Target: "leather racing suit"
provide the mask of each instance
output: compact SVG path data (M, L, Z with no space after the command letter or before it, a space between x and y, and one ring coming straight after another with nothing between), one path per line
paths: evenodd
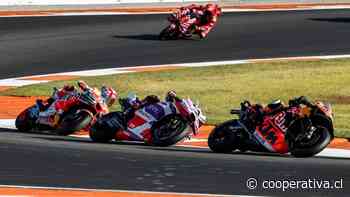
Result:
M205 38L208 34L213 28L217 22L218 18L221 14L221 9L215 4L208 4L205 6L198 5L192 4L192 5L185 7L180 8L179 12L180 16L184 16L183 17L180 30L185 35L191 36L188 29L194 25L196 26L195 33L197 33L201 38Z

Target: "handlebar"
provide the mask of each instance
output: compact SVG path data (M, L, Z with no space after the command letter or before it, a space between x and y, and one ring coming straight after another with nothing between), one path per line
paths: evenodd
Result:
M241 110L239 109L233 109L229 112L232 114L240 114L241 112Z

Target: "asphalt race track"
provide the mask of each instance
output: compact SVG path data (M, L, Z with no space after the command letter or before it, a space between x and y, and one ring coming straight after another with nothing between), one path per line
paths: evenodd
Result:
M251 58L345 54L350 53L350 11L339 10L327 11L301 11L250 13L237 13L225 14L215 30L210 34L208 39L203 41L157 41L157 34L166 24L165 15L133 16L90 16L31 18L0 18L0 78L97 68L170 63L209 61ZM246 180L251 177L261 180L283 180L320 179L333 181L343 178L343 189L317 190L299 190L298 196L347 196L350 192L350 160L321 157L301 159L278 155L249 153L215 154L206 149L178 147L161 148L132 144L94 144L87 139L33 134L23 134L7 129L0 129L0 184L113 189L206 193L296 196L290 192L285 193L280 190L247 189Z
M230 154L215 154L206 149L178 147L160 148L134 144L97 144L81 138L26 134L20 134L10 130L0 130L0 149L1 154L0 173L0 180L1 184L91 188L161 191L230 194L250 194L287 195L296 196L291 193L284 193L280 190L249 190L246 186L246 179L253 177L260 181L265 180L285 180L314 178L320 180L338 180L343 178L344 189L336 190L310 190L309 192L319 191L313 194L325 194L333 196L348 196L349 192L350 161L345 159L317 158L298 159L287 156L268 154L240 154L236 153ZM306 192L302 190L297 191Z
M254 58L284 57L291 56L345 54L350 53L349 37L350 33L350 11L344 10L325 10L323 11L303 11L244 13L225 13L214 31L209 34L209 39L204 41L161 41L157 40L158 33L167 25L166 15L130 16L94 16L14 18L0 18L0 78L67 71L98 68L141 65L178 63L183 62L192 62Z

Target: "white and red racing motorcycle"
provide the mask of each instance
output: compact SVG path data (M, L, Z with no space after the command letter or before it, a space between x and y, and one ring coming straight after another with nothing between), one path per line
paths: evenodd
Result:
M169 146L173 145L187 137L197 134L201 125L206 121L206 119L198 105L194 104L191 99L181 99L172 102L168 101L151 103L144 106L136 110L131 118L127 118L124 110L107 114L101 117L91 128L89 133L92 140L96 142L105 143L112 140L121 141L137 141L156 146ZM123 99L119 99L122 106Z

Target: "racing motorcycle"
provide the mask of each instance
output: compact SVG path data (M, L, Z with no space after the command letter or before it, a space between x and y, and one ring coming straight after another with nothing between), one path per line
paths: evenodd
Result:
M208 145L213 152L226 153L231 152L237 149L241 151L272 152L283 154L290 152L290 154L296 157L310 157L322 151L330 142L334 138L333 117L332 109L330 105L319 101L312 104L297 104L284 110L272 115L257 115L257 112L248 100L240 104L242 108L231 110L231 114L236 114L240 118L227 121L215 127L208 137ZM294 118L289 117L287 112L291 110L300 115Z
M41 100L37 100L36 104L29 107L20 113L16 119L15 124L17 129L22 132L33 132L48 131L52 134L63 135L69 135L75 132L83 129L85 130L89 130L89 128L97 118L103 114L108 113L108 106L104 102L99 92L88 90L83 93L79 93L77 97L77 103L64 112L63 114L59 116L58 124L53 127L46 125L40 124L37 120L41 111L45 111L54 101L53 101L52 97L46 100L45 103L49 103L43 108L42 103L44 102ZM54 87L54 95L58 89Z
M121 141L135 141L144 142L149 145L160 146L170 146L177 143L185 138L198 133L199 128L206 120L206 119L198 105L193 104L192 99L180 99L182 100L171 102L166 101L164 102L157 102L146 105L136 110L131 118L126 118L125 111L113 112L105 115L96 121L90 130L90 138L95 142L105 143L112 140ZM119 102L123 106L126 100L120 99Z
M160 32L159 37L160 40L174 40L184 38L191 38L187 35L193 35L197 34L196 27L196 23L200 22L199 21L196 16L186 16L182 15L179 13L172 13L168 18L168 22L169 20L170 24ZM188 28L188 32L183 33L182 31L181 33L181 24L185 23L188 20L194 20L194 21L190 27Z

